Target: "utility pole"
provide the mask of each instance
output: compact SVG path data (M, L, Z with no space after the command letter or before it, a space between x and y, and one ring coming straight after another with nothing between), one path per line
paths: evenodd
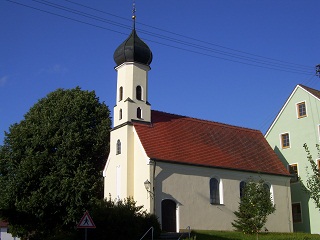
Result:
M316 65L316 77L317 75L320 79L320 64Z

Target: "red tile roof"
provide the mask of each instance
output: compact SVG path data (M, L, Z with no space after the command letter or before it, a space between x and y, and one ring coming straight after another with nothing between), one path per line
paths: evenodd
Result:
M301 84L299 84L297 85L301 87L312 94L316 97L320 99L320 91L306 86Z
M7 228L8 227L8 223L4 221L0 220L0 228Z
M240 170L265 173L280 175L289 175L289 173L265 139L260 131L214 122L177 115L152 110L152 124L147 124L139 122L134 122L134 126L148 157L154 160L176 163Z

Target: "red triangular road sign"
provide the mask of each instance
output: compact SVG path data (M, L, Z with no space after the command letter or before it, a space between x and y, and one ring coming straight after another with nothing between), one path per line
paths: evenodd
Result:
M88 211L86 211L80 221L77 226L77 228L96 228L96 227L91 217L90 216Z

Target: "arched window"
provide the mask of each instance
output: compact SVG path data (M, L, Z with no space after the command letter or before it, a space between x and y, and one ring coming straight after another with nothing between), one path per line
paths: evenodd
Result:
M266 191L270 193L270 198L273 204L274 204L273 188L271 184L267 182L263 183L263 187L267 190Z
M121 154L121 142L118 138L116 146L116 154Z
M140 85L139 84L136 88L136 99L138 100L142 100L142 89Z
M268 183L263 183L263 187L269 192L270 192L270 187Z
M241 181L240 184L240 200L244 195L244 189L246 185L246 182L245 181Z
M120 109L119 112L119 120L123 119L122 118L122 109Z
M219 187L219 181L215 178L211 178L210 181L210 204L220 204L220 200Z
M137 118L141 119L142 117L142 111L140 107L138 107L137 110Z
M119 89L119 101L122 101L123 99L123 89L122 85Z

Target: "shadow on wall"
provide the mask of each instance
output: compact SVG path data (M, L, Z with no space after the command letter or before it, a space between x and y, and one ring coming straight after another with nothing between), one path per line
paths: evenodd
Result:
M292 177L290 183L291 194L291 198L292 204L299 203L300 203L301 207L301 212L302 214L301 221L297 222L293 222L293 228L294 232L305 232L309 233L311 232L310 225L310 221L309 204L310 197L308 193L306 192L306 188L304 184L300 181L298 180L298 176L295 175L297 174L292 174ZM286 168L290 171L289 167L290 165L286 158L283 156L279 148L276 146L274 149L275 153L277 154L279 158Z

